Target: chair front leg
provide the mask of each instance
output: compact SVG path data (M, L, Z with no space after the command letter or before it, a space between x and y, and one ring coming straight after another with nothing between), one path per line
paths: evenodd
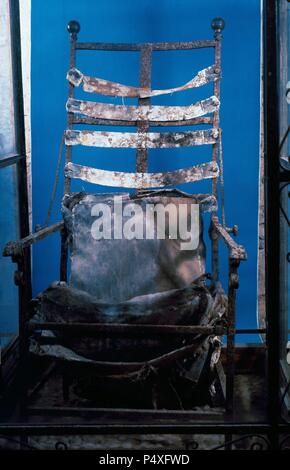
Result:
M226 410L229 414L233 412L234 396L234 386L235 364L235 340L236 318L236 291L239 286L238 268L240 263L239 259L229 257L229 273L228 296L227 326L227 346L226 369Z

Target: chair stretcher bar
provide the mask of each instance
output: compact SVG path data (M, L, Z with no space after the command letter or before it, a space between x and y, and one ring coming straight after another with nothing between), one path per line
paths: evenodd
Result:
M153 51L185 50L195 49L200 48L213 48L216 46L216 42L213 40L195 40L197 41L181 42L170 42L148 43L109 43L87 42L76 42L75 49L82 50L92 50L115 51L141 51L145 47L149 47Z
M117 362L97 361L84 358L64 347L59 345L34 345L33 347L44 357L48 357L61 362L69 362L71 368L72 367L77 366L82 368L83 372L86 373L86 369L100 376L134 374L150 367L167 367L176 361L189 356L200 348L207 335L201 335L192 340L192 344L187 345L171 351L149 360L140 362Z

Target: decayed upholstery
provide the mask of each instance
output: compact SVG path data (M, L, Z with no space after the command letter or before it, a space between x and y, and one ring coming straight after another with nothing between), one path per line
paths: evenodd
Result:
M78 193L64 198L63 205L64 220L70 236L71 254L71 274L70 285L91 294L100 300L111 302L121 302L137 296L181 288L186 286L205 272L205 247L203 239L202 211L211 211L215 206L215 199L211 196L189 197L185 194L174 191L160 191L135 197L126 193L114 194L92 194ZM124 206L130 202L137 203L143 208L149 203L168 205L188 204L189 209L191 203L200 202L199 240L197 250L180 250L180 240L168 238L161 240L156 237L152 240L144 239L107 239L95 240L90 234L92 223L95 219L91 215L92 207L97 203L105 203L108 207L113 207L113 196L121 196ZM136 222L139 226L143 224L143 219L139 217ZM123 217L123 225L128 218ZM110 220L111 226L113 231L113 221Z
M41 322L50 322L55 321L59 323L108 323L150 325L205 325L219 318L224 314L226 304L223 290L217 285L215 289L208 288L203 285L192 285L182 289L175 289L168 291L136 297L124 302L116 303L101 302L89 294L68 286L64 283L54 283L37 297L34 302L34 315L32 321ZM90 339L91 344L89 348L87 339L83 344L81 339L70 339L65 340L66 345L73 347L74 352L84 356L83 360L104 360L133 361L137 358L132 356L132 350L128 339L113 339L112 344L107 340L100 346L100 340ZM148 359L154 353L151 351L141 350L142 360ZM170 340L169 348L177 347L181 338ZM51 350L42 348L42 353L55 356L56 352ZM61 343L62 335L57 335ZM67 351L65 359L70 359ZM158 340L156 344L160 345L162 341ZM110 351L109 357L105 351ZM137 342L133 339L132 344Z
M155 358L163 357L174 350L181 350L193 342L195 338L185 339L178 336L169 338L143 335L132 338L122 336L88 337L84 334L77 336L67 336L58 332L41 331L30 340L30 351L38 356L48 357L68 365L70 370L75 371L77 366L78 373L74 375L75 393L81 397L103 406L148 407L153 406L171 408L188 407L208 403L214 377L212 371L220 350L220 339L213 336L197 338L197 347L194 354L186 355L183 359L160 365L153 365ZM34 316L32 321L39 322L57 321L59 323L93 323L104 322L134 324L205 325L219 320L226 310L226 298L220 285L207 289L204 285L193 285L179 289L137 297L124 302L111 304L99 301L91 295L61 283L56 283L40 294L34 302ZM104 361L113 365L117 362L125 364L117 371L105 372L99 361ZM88 373L83 372L80 367L88 367Z
M184 204L199 203L200 211L197 247L193 250L180 250L180 241L168 238L147 240L105 239L96 240L91 236L92 216L92 207L99 202L112 206L114 194L95 194L77 193L66 196L63 201L63 213L71 251L71 273L70 284L55 283L39 295L33 302L32 322L85 323L103 323L151 325L204 325L213 324L222 317L226 309L226 298L220 285L206 286L202 212L215 209L215 200L212 196L200 195L192 196L173 190L167 190L133 195L121 192L122 203L138 202L143 208L147 203ZM155 358L186 346L189 340L179 337L163 338L142 336L137 338L122 337L91 337L67 335L63 333L42 331L35 334L31 340L30 351L34 354L45 356L73 365L98 366L98 361L125 362L151 362ZM180 381L180 367L183 371L183 380L187 377L190 389L199 382L205 364L209 362L215 349L213 337L201 337L195 354L178 365L173 361L170 374L166 365L168 378L173 373ZM117 374L105 374L108 380L122 381L129 374L142 381L147 374L141 367L130 367ZM77 388L80 394L88 396L88 383L82 379ZM97 390L98 384L92 385L93 371L90 380L90 390ZM49 342L42 341L49 336Z

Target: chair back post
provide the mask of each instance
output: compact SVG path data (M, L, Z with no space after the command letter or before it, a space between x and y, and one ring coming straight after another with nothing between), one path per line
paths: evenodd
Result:
M61 250L60 263L60 281L67 282L68 253L68 247L67 232L64 226L61 231L61 245L60 252ZM70 37L70 57L69 64L70 68L74 68L76 64L76 49L77 35L80 30L80 25L77 21L73 20L68 23L67 27ZM72 147L65 145L65 163L72 161ZM69 177L65 176L64 183L64 194L70 192L71 181ZM71 113L67 113L67 129L73 129L73 116ZM69 81L68 88L68 97L73 99L74 93L74 87Z
M76 64L76 49L77 35L80 30L80 25L77 21L73 20L68 23L67 27L70 37L70 56L69 65L70 69L75 68ZM72 147L65 145L65 163L72 162ZM71 130L73 127L73 116L71 113L67 113L67 129ZM70 178L65 175L64 192L67 193L70 191ZM74 95L74 86L69 81L68 90L68 97L73 99Z
M152 60L152 48L149 44L145 44L142 48L140 52L140 86L146 88L151 88L151 82ZM143 173L148 171L148 149L138 148L137 150L136 167L136 171ZM142 121L138 123L137 127L140 134L147 133L149 129L149 124L148 120L146 121ZM150 98L139 98L138 101L139 106L145 106L150 104Z
M213 18L211 25L214 32L215 44L215 72L220 75L218 77L214 83L214 94L220 102L220 84L221 62L221 49L222 31L225 26L225 21L221 18ZM213 127L218 130L219 128L219 108L214 112L213 123ZM214 161L218 162L219 142L213 144L213 152L212 156ZM212 179L212 191L216 198L218 195L217 178Z
M223 19L219 17L212 19L211 26L214 32L215 46L215 70L219 75L217 79L214 83L214 94L220 101L220 84L221 62L221 49L222 31L225 27L225 23ZM214 281L217 281L219 277L219 269L218 238L215 233L211 232L212 252L212 277ZM219 142L213 144L212 149L212 160L218 163L219 151ZM218 201L218 178L212 178L212 192ZM215 129L219 129L219 109L214 112L213 119L213 126ZM215 216L216 212L211 215Z

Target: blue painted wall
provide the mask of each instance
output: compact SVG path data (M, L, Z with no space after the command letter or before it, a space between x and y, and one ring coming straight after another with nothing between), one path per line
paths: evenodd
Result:
M260 44L260 0L194 0L145 0L139 1L121 0L51 0L47 2L32 0L32 140L33 162L33 212L34 224L44 222L54 178L60 140L66 123L65 106L67 94L67 83L65 79L69 61L69 40L66 26L69 20L76 19L81 23L80 41L132 42L207 39L212 37L211 18L222 15L226 22L223 41L222 59L223 75L221 94L222 101L221 122L223 137L227 223L240 225L239 241L245 245L250 259L240 267L241 280L238 298L238 326L256 326L256 279L259 134L259 66ZM153 86L161 88L183 84L191 78L197 71L213 62L212 52L206 50L179 52L156 53L153 64ZM86 73L133 85L138 85L138 55L134 53L81 52L77 67ZM55 235L48 241L41 242L34 250L33 271L34 293L38 292L50 282L58 278L59 236ZM92 163L101 168L132 171L134 167L134 151L129 151L105 149L101 151L79 149L76 153L76 162L87 164ZM209 149L161 150L151 153L150 171L178 168L206 160L209 155ZM154 100L162 104L188 104L200 98L209 96L211 90L207 86L200 89ZM60 220L61 180L52 221ZM202 182L196 187L185 188L191 191L208 191ZM225 251L223 253L223 279L227 280ZM72 188L78 190L84 188L97 190L78 182Z

